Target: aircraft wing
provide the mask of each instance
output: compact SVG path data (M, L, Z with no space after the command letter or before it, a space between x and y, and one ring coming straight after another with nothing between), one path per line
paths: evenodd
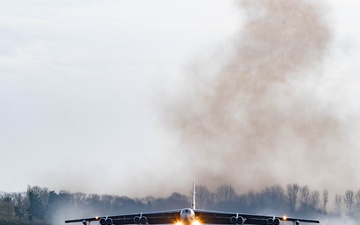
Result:
M108 225L113 224L173 224L180 220L180 210L169 210L167 211L163 211L144 213L138 213L118 215L98 217L87 218L71 220L66 220L65 223L83 222L84 225L86 222L99 221L100 224Z
M215 224L250 224L273 225L278 225L282 221L289 221L295 224L299 224L300 222L311 223L321 223L317 220L312 220L296 218L290 218L283 216L269 216L265 215L247 214L232 212L208 211L210 210L194 210L198 219L200 223Z
M309 223L319 223L319 220L313 220L272 216L250 214L246 214L233 212L226 212L203 210L198 210L194 210L196 220L201 224L244 224L275 225L279 225L281 221L288 221L293 222L294 225L298 225L302 222ZM145 213L138 213L108 216L87 218L71 220L66 220L65 223L81 222L86 225L93 221L99 221L100 225L125 224L140 224L138 225L147 224L174 224L180 222L180 216L181 210L170 210L166 211L162 211Z

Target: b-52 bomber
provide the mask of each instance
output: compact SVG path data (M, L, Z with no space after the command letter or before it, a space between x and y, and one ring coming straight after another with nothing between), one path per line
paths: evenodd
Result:
M163 224L186 225L216 224L242 225L243 224L266 225L279 225L281 221L285 222L288 221L293 223L293 225L298 225L302 222L309 223L321 223L317 220L313 220L296 218L291 218L284 216L272 216L249 214L230 212L226 212L206 210L200 210L195 208L195 181L193 185L192 202L192 207L188 208L172 210L139 213L123 214L110 216L94 217L70 220L66 220L65 223L71 223L80 222L84 225L90 225L90 222L94 221L98 221L100 225L112 225L133 224L140 225Z

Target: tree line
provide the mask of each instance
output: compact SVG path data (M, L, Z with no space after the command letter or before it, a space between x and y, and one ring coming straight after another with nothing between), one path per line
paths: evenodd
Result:
M59 216L65 209L70 210L79 210L88 215L77 215L77 217L93 215L108 215L133 212L141 212L189 207L191 204L191 196L182 194L175 192L167 197L157 198L150 196L139 198L130 198L125 196L109 195L87 194L79 192L73 193L64 190L59 192L51 191L47 188L36 186L28 186L26 192L22 193L4 193L0 194L0 225L49 225L54 224L54 218ZM309 217L313 218L322 217L339 217L343 215L356 219L360 219L360 189L357 191L348 190L342 194L337 194L331 197L326 189L321 191L314 190L310 190L307 185L303 186L296 184L289 184L285 187L278 185L267 187L259 191L252 191L242 194L237 194L232 185L223 185L219 187L214 191L210 191L205 185L198 185L196 189L196 200L197 208L248 213L272 213L277 215L281 215L285 212L289 215L298 217Z

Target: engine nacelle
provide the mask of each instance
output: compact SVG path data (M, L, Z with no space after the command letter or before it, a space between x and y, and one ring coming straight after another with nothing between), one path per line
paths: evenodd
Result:
M245 220L244 218L240 216L238 217L233 216L231 217L230 218L230 223L235 224L244 224Z
M237 224L244 224L245 220L243 217L239 216L237 219Z
M99 221L100 225L112 225L113 224L113 220L110 218L101 218Z
M280 223L280 219L279 218L275 218L274 221L274 225L279 225Z
M145 216L141 216L143 217L140 217L140 223L142 224L146 224L147 222L147 218Z
M136 224L140 224L140 217L139 216L135 216L134 219L134 223Z
M294 222L294 225L299 225L300 224L299 220L298 220Z
M144 216L135 216L134 219L134 223L137 224L146 224L147 222L147 218Z
M107 218L106 220L106 224L108 225L112 225L113 224L113 220L111 218Z
M280 223L280 219L276 218L269 218L267 221L267 225L279 225Z

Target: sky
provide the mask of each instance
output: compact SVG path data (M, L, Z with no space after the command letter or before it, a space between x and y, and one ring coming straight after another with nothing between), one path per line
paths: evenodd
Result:
M289 136L275 131L274 123L249 123L243 118L259 121L257 116L241 118L241 125L260 125L259 130L266 132L262 137L246 140L254 130L247 128L238 129L240 125L224 127L213 123L213 118L225 119L214 115L219 111L207 111L210 107L221 108L224 101L219 105L207 103L206 97L218 97L212 87L216 87L232 65L239 70L245 69L236 65L238 57L244 61L247 52L255 51L246 35L252 34L247 25L256 20L262 6L247 6L248 1L213 0L183 1L164 0L78 1L17 1L0 2L0 136L0 192L24 192L28 185L46 187L50 190L134 196L161 196L175 192L190 193L193 179L212 188L224 184L232 184L238 193L268 185L296 183L320 190L327 188L333 193L350 189L357 190L360 179L358 162L360 158L358 137L360 121L358 100L360 96L359 82L360 28L356 26L359 16L360 5L356 0L334 1L316 1L313 18L320 20L318 28L304 37L319 38L319 49L316 55L311 49L305 51L306 60L299 60L300 70L285 72L296 75L284 78L286 82L274 83L282 92L278 93L284 101L275 101L276 106L285 108L276 124L289 123L279 128L294 132ZM256 105L267 107L274 102L272 98L254 97L253 90L241 89L243 94L236 92L236 96L245 101L259 100ZM301 124L315 124L304 131L308 134L299 138L292 124L291 115L297 115ZM249 105L236 105L245 116L265 109L259 107L248 109ZM200 134L197 121L211 136ZM315 1L302 1L306 10ZM234 151L234 145L248 148L248 151L238 150ZM254 66L258 61L245 61L246 65ZM296 55L302 46L293 51L290 40L291 53ZM292 89L291 96L288 101L284 96ZM270 138L277 141L273 143L264 140ZM255 84L265 77L255 78ZM314 128L319 126L323 127L314 133ZM267 51L259 50L262 55L267 55ZM281 48L276 54L285 54ZM277 33L270 30L270 37ZM223 107L233 106L234 101ZM183 123L193 124L184 128ZM229 135L233 130L238 136ZM293 107L292 102L300 103ZM266 41L269 35L263 35ZM277 134L273 138L269 133Z

